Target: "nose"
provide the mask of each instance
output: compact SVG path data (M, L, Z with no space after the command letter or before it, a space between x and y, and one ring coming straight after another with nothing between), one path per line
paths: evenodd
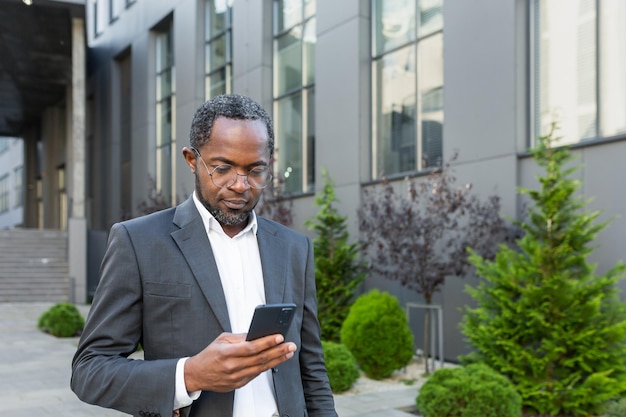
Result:
M248 177L247 174L242 174L236 173L235 181L228 188L241 193L251 188L251 187L248 181Z

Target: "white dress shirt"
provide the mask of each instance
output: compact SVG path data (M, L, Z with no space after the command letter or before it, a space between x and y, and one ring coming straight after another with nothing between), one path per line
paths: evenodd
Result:
M194 191L193 200L202 218L216 262L227 304L232 333L247 333L255 307L265 303L265 294L261 263L256 235L258 226L256 216L252 211L247 227L232 238L225 234L220 224L206 209L197 198ZM273 385L271 370L268 370L242 387L235 390L233 412L233 417L270 417L278 414ZM184 383L184 363L187 358L183 358L177 363L175 409L187 406L200 396L200 392L188 393Z

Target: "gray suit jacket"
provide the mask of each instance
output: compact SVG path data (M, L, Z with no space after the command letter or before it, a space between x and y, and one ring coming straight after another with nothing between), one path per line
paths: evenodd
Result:
M222 333L231 331L224 294L213 253L201 218L191 198L177 207L114 225L111 230L107 249L101 268L101 278L72 366L71 388L83 401L138 416L172 416L175 388L175 369L178 358L195 355ZM286 339L299 346L295 356L273 370L274 385L280 415L286 417L319 416L330 417L336 414L323 359L317 313L312 245L309 239L267 219L258 218L258 239L267 303L294 302L298 307ZM190 416L227 417L232 415L233 393L206 392L182 413ZM144 360L132 360L127 357L136 350L138 343L144 348Z

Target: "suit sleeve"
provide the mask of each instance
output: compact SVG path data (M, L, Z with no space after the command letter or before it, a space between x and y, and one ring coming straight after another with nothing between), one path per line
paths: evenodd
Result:
M108 245L102 265L99 284L76 352L72 362L71 388L80 399L88 403L118 410L132 415L149 414L167 416L172 415L175 387L175 374L177 358L152 360L136 360L128 358L136 349L142 338L143 288L135 250L124 224L117 224L112 227Z
M313 247L310 239L306 238L308 247L307 252L305 279L305 294L301 335L300 364L304 394L309 417L337 417L334 406L334 402L326 370L320 338L320 326L317 316L317 304Z

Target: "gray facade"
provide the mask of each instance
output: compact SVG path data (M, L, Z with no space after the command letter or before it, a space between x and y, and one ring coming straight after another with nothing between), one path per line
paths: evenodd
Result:
M113 21L106 21L97 35L93 23L94 3L87 3L88 70L86 111L87 125L87 223L90 230L105 230L124 217L125 210L137 216L137 206L148 197L148 178L156 176L157 121L155 34L165 24L172 28L175 69L175 121L172 125L175 147L172 177L175 198L184 199L193 191L193 178L182 158L181 149L188 144L188 131L193 113L205 98L204 0L136 1L128 4ZM443 158L448 159L457 149L460 155L454 167L459 181L473 183L475 192L485 196L496 193L502 198L502 215L517 218L523 205L516 188L536 186L537 169L528 151L533 134L531 111L533 96L531 44L531 10L527 0L485 1L444 0L443 67L444 89ZM364 188L377 186L372 173L372 97L371 6L369 1L316 0L315 85L315 189L323 185L322 168L326 168L336 184L340 212L349 216L350 236L358 236L356 216ZM626 152L626 134L577 143L573 150L585 167L579 172L584 196L594 199L588 208L603 210L601 220L616 218L600 235L591 262L597 262L600 273L624 258L623 246L626 233L626 201L620 182L626 175L626 167L619 161ZM273 3L269 0L235 0L232 4L232 91L253 97L274 112L273 83L274 50L272 33ZM451 360L468 350L458 329L462 306L471 301L464 291L465 284L475 284L476 278L449 278L442 292L433 301L443 306L445 358ZM294 228L310 235L303 223L317 212L312 192L294 198ZM373 276L367 278L364 289L379 288L392 292L402 303L422 301L420 296L403 290L398 285ZM421 333L421 321L412 315L411 322L415 336Z

